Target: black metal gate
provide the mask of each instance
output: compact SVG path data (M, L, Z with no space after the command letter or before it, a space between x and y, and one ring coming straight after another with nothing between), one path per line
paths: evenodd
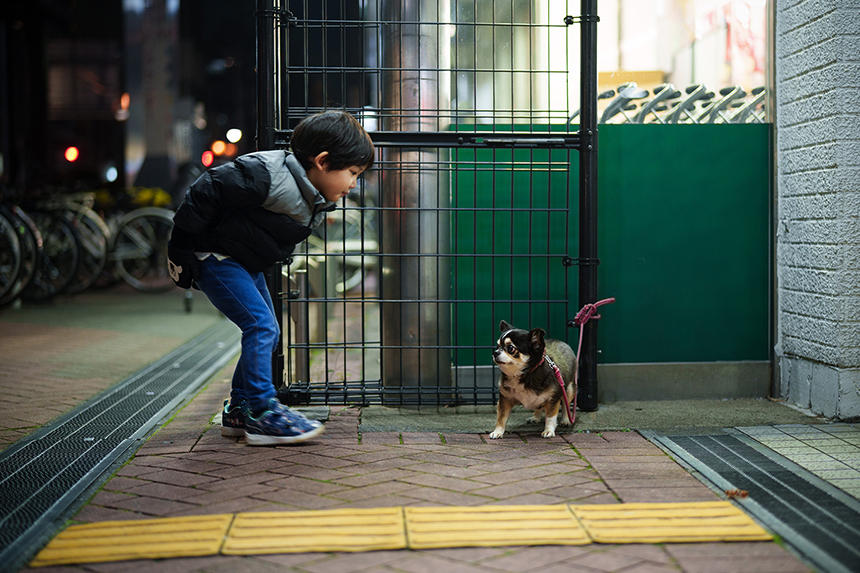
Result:
M496 394L491 354L501 318L523 328L542 326L553 337L577 342L568 322L581 304L596 301L596 0L581 0L578 16L563 2L527 0L258 0L258 149L287 147L292 128L307 115L330 108L347 109L363 123L378 148L377 162L357 189L269 280L276 306L283 312L283 351L274 357L275 380L284 380L280 398L289 403L443 405L494 403ZM596 409L596 324L588 323L580 368L580 409ZM576 284L570 273L579 268L578 305L570 299ZM581 100L580 125L571 123ZM579 48L579 60L568 57Z

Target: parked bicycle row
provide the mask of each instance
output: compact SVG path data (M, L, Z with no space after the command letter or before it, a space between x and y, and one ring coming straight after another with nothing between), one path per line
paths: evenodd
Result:
M598 100L609 100L599 117L599 123L629 123L684 124L729 123L736 124L765 122L766 89L760 86L747 91L742 86L728 86L712 92L705 84L692 84L680 90L670 83L658 85L650 91L640 87L634 81L619 85L616 89L598 93ZM569 118L568 123L575 123L579 114L579 110Z
M0 204L0 305L7 305L16 300L43 301L62 293L78 293L95 286L107 286L122 281L143 292L161 292L174 286L167 273L166 248L172 226L172 211L168 208L149 206L128 210L116 208L102 216L94 208L95 192L54 195L27 203L7 202Z

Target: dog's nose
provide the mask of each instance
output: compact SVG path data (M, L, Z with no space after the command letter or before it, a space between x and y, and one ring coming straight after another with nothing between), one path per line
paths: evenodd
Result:
M493 356L496 357L500 354L501 350L501 349L498 348L493 351Z

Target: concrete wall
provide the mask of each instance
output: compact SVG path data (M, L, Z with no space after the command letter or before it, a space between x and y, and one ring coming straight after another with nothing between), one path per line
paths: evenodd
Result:
M843 419L860 416L860 3L856 0L774 0L775 7L776 189L778 200L775 228L776 239L777 325L775 355L781 395L793 403L824 415Z

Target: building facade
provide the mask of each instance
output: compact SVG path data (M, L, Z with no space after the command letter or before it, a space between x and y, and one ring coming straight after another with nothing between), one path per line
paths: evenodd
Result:
M831 418L846 419L860 416L860 120L860 34L860 5L854 0L775 0L774 55L776 107L775 127L776 215L775 225L776 269L776 312L775 369L780 395L790 403Z

